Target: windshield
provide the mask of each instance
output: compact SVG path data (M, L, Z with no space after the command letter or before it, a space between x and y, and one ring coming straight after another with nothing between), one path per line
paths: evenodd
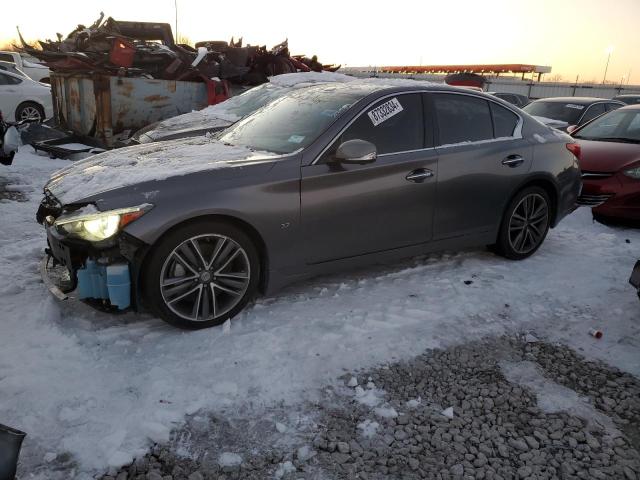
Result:
M308 146L332 123L355 103L373 90L374 86L351 87L347 88L327 84L316 87L310 87L292 92L274 101L252 115L230 127L219 139L223 142L278 153L289 153Z
M640 143L640 110L633 109L631 110L618 110L608 113L586 125L573 135L576 138L590 140L617 141Z
M555 102L535 101L522 108L523 110L529 114L535 116L544 117L550 119L563 121L571 125L577 124L578 120L585 110L586 106L584 105L560 102Z

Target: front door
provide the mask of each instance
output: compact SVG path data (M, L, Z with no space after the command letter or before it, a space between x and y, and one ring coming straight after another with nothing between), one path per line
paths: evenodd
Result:
M301 216L307 263L312 264L398 248L426 242L431 239L437 175L437 155L433 145L432 124L424 118L425 113L421 94L409 93L386 97L367 107L333 143L316 163L302 168L301 205ZM378 157L374 163L360 165L339 163L332 157L341 142L352 139L366 140L376 145Z

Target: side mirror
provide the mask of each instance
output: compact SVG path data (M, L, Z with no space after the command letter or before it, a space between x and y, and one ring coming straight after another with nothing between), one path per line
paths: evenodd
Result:
M375 145L367 141L356 139L343 142L339 147L334 155L334 159L340 163L353 164L366 164L374 162L377 158L377 150Z
M571 125L567 127L566 132L571 135L576 129L577 131L578 126L576 125Z

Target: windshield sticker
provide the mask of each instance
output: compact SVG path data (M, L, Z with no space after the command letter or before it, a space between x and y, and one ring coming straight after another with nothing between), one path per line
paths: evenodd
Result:
M337 110L325 110L321 112L321 116L322 115L326 117L334 118L337 116L338 112Z
M376 126L404 110L403 109L399 101L395 97L390 100L380 105L367 113L372 122L374 126Z
M305 136L299 135L291 135L288 140L289 143L293 143L298 144L302 142L304 140Z
M568 108L578 109L579 110L583 110L585 107L583 105L569 104L564 105Z

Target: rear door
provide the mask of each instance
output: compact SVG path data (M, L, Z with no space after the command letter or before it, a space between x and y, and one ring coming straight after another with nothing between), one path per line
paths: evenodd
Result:
M429 118L425 123L422 95L418 93L402 93L383 98L368 106L332 143L315 164L303 167L301 189L303 240L307 246L306 262L311 264L392 249L427 242L431 237L437 173L437 157L433 144L433 125ZM376 145L378 155L375 162L363 165L344 164L333 161L333 156L340 143L352 139L366 140ZM394 113L380 118L375 112L390 112L385 106L392 104Z
M515 186L532 167L532 146L520 136L521 120L517 114L497 103L477 96L454 93L435 93L430 95L437 121L438 181L436 209L434 219L434 239L442 239L497 230L506 204Z

